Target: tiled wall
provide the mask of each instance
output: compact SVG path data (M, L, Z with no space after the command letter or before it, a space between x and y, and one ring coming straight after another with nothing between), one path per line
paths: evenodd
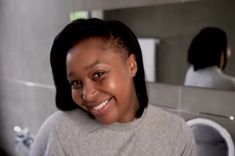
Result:
M216 122L225 128L231 133L233 140L235 140L235 120L230 120L229 117L235 117L235 92L226 91L218 90L214 90L199 88L195 88L185 87L174 85L169 85L157 83L148 83L149 96L149 100L151 104L161 107L161 108L181 116L187 121L194 118L206 118L212 120Z

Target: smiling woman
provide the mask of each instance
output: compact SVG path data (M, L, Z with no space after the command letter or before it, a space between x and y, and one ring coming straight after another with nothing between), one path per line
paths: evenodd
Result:
M56 89L56 101L57 107L61 110L51 115L42 126L38 133L31 151L31 156L52 155L64 155L68 156L83 155L89 156L94 155L101 155L106 156L115 155L119 156L140 155L179 156L195 156L195 143L191 132L189 128L183 120L176 116L168 113L154 106L148 105L148 99L145 78L142 56L139 43L135 35L126 25L119 21L105 21L97 19L79 19L66 26L57 36L54 41L51 52L51 66Z
M135 58L132 53L129 57L123 56L123 52L119 52L115 49L114 49L109 45L106 46L105 42L99 39L91 38L79 43L72 48L69 52L67 56L67 71L68 79L72 87L72 96L74 101L81 107L92 114L98 121L104 124L109 124L115 122L128 122L134 119L135 115L139 105L132 78L136 75L137 70L137 66Z

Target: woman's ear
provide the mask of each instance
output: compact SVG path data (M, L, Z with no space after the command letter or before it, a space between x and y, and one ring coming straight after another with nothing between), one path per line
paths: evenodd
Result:
M230 59L232 54L231 49L229 46L227 49L227 59Z
M130 54L130 57L129 55L128 60L129 70L132 77L136 77L135 76L137 72L138 68L135 55L134 54Z

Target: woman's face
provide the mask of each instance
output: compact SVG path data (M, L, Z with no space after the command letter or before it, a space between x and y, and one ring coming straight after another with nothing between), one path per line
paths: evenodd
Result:
M117 51L117 48L110 47L113 44L105 43L102 39L92 38L83 41L74 46L69 52L66 59L67 75L69 81L71 85L72 95L73 100L81 107L85 110L92 114L96 119L98 121L103 124L110 124L115 122L119 122L123 123L131 121L135 118L135 114L138 109L139 105L135 89L133 79L137 71L137 65L134 54L129 56L122 55L126 52Z

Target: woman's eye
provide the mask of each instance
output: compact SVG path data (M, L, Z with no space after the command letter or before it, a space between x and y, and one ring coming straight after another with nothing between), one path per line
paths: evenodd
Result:
M101 77L103 77L101 76L105 73L103 72L95 72L93 76L94 81L95 80Z
M71 81L71 83L70 83L73 88L81 88L82 87L82 83L79 81Z

